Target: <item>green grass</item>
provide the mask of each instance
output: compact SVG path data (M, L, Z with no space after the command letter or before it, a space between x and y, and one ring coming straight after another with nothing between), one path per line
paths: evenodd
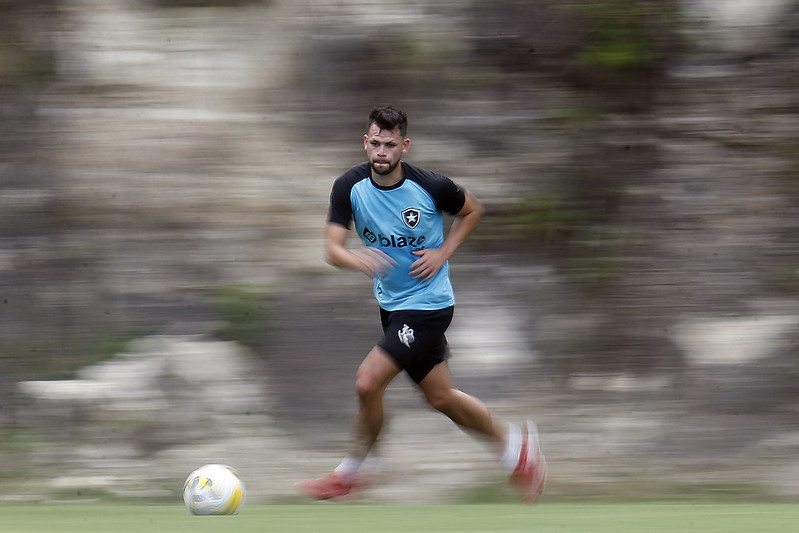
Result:
M697 504L685 503L607 504L545 503L530 506L505 504L392 506L357 504L271 505L248 505L235 517L193 517L181 506L89 505L17 505L5 504L0 506L0 530L5 533L120 533L243 532L250 533L311 532L337 533L380 532L459 532L611 533L702 532L737 533L782 533L793 530L799 522L799 504Z

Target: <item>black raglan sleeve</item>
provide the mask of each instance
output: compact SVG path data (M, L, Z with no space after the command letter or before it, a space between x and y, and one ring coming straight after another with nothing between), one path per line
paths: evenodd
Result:
M443 212L454 215L460 212L465 203L465 190L449 178L441 174L416 167L412 165L406 165L406 169L408 176L415 180L425 188L432 197L436 203L437 208Z
M341 177L335 181L331 190L327 221L329 223L334 223L350 229L352 220L352 208L350 198L350 193L352 185L347 186L347 182Z
M359 165L350 169L334 181L331 191L327 220L328 223L334 223L350 229L353 218L353 213L351 201L351 192L354 185L363 178L364 170L367 165Z
M441 175L440 189L435 198L441 210L449 214L454 215L460 212L465 204L465 191L459 185L449 178Z

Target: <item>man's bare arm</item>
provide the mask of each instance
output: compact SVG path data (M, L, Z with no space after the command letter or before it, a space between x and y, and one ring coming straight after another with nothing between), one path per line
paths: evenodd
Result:
M387 255L380 251L372 248L364 248L357 250L352 250L347 247L346 243L349 231L345 227L335 223L327 223L325 231L325 258L328 263L337 267L358 270L371 277L379 275L393 267L394 263Z
M419 257L410 267L410 272L413 277L426 281L432 278L443 266L472 232L483 215L485 210L481 202L468 191L465 192L465 204L455 218L448 234L442 246L436 249L425 249L412 253Z

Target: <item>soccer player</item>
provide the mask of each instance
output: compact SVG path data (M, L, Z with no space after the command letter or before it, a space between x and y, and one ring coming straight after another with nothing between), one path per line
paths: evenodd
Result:
M471 430L496 443L498 454L512 481L520 487L526 500L532 502L541 495L546 475L546 462L540 449L536 425L528 421L524 428L496 420L480 400L457 389L453 383L446 361L448 351L445 333L452 319L455 300L449 274L448 260L474 229L484 212L483 206L472 194L443 175L422 169L401 160L410 147L405 112L389 107L371 110L363 140L368 161L350 169L333 183L325 234L326 259L331 265L360 271L372 278L384 334L364 359L357 371L355 385L359 403L353 424L349 451L337 468L328 475L296 484L310 497L335 500L370 482L370 453L380 434L383 423L383 394L392 380L403 370L416 383L429 404L463 428ZM364 246L352 250L346 243L352 223ZM455 216L449 232L444 235L443 212Z

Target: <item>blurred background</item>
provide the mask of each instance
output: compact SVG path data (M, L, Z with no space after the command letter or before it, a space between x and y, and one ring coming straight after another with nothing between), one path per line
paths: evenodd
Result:
M795 499L799 494L799 247L799 70L799 2L792 0L359 0L0 0L0 468L2 501L83 501L113 498L178 503L185 475L204 462L226 462L238 468L254 502L297 502L293 482L332 470L343 452L355 406L353 379L359 361L381 334L369 279L323 264L322 236L331 181L363 158L361 138L370 107L388 103L408 112L412 145L406 160L455 178L485 202L488 215L452 261L458 308L449 335L455 381L505 419L536 418L551 467L546 499ZM361 498L381 502L513 501L491 451L427 409L404 377L388 391L389 423L382 448L387 479Z

